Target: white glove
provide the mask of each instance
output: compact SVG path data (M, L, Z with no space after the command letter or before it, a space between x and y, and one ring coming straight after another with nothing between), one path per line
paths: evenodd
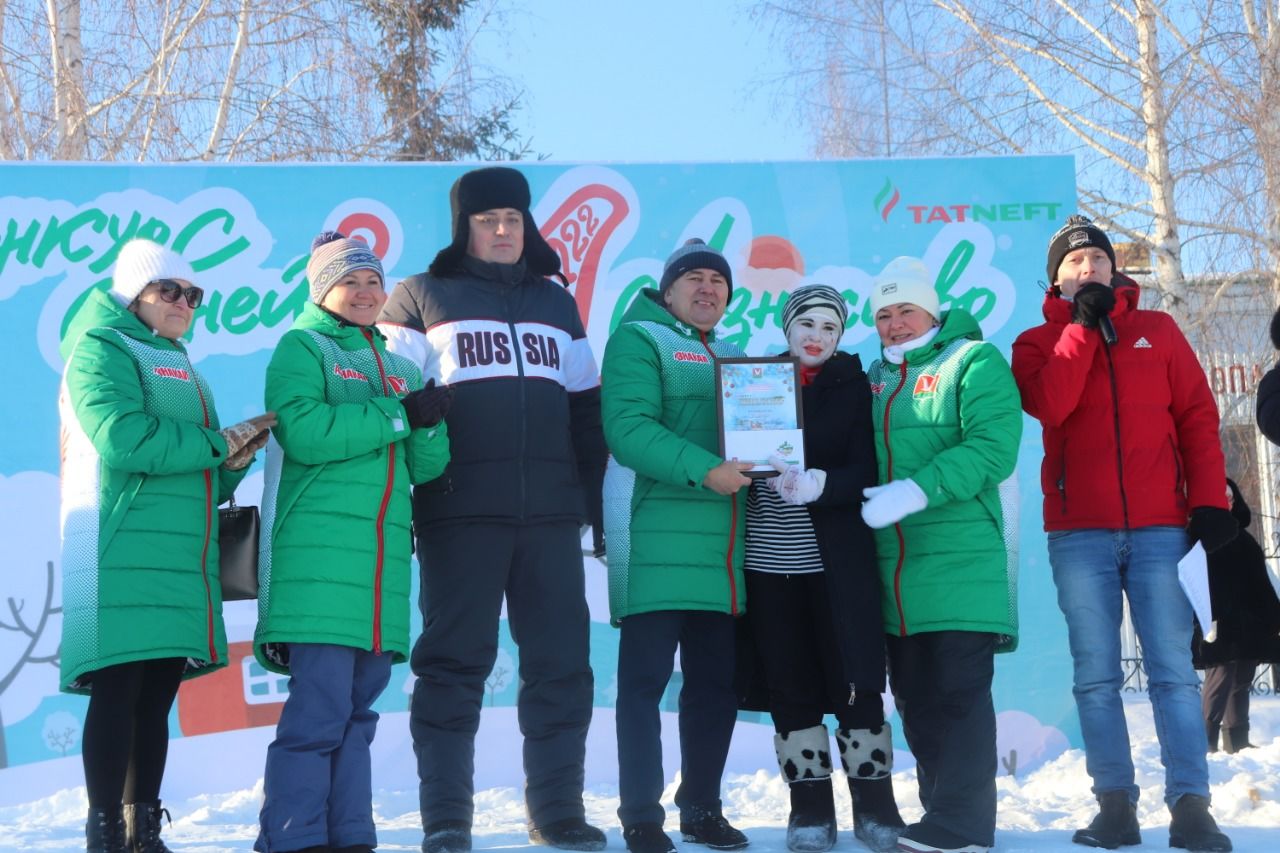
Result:
M861 513L864 520L871 528L880 529L896 523L908 515L925 509L928 504L926 496L916 483L912 479L893 480L885 485L863 489L866 501L862 506Z
M779 471L779 476L767 479L768 484L784 502L795 505L804 505L817 499L825 488L826 472L820 469L805 469L793 464L789 465L781 457L774 455L769 458L770 464Z

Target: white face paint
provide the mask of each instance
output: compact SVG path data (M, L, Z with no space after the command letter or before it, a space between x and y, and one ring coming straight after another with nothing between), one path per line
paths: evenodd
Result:
M832 356L843 332L843 327L838 318L833 312L823 308L813 308L795 317L788 330L787 339L791 354L797 358L803 366L811 368L820 366Z

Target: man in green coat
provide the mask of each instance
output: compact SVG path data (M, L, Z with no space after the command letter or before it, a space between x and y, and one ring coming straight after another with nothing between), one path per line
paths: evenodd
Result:
M720 458L713 360L742 354L736 346L716 341L714 331L731 295L732 275L725 257L699 240L691 240L668 258L658 291L641 291L607 344L602 371L602 408L606 440L617 462L606 476L606 537L609 544L609 594L612 623L621 627L616 708L621 823L631 853L668 853L675 848L664 832L659 702L672 674L674 654L679 646L683 678L679 719L683 778L675 796L684 840L722 850L745 847L748 839L722 817L719 788L736 714L733 685L734 619L746 603L741 561L749 464Z

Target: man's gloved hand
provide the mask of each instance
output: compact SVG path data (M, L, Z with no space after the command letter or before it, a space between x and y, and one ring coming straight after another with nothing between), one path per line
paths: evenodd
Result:
M864 520L871 528L880 529L896 523L908 515L925 509L928 504L926 495L912 479L893 480L882 486L865 488L863 493L867 500L862 506L861 513Z
M1202 506L1193 508L1186 529L1190 538L1201 543L1207 553L1212 553L1227 545L1236 538L1239 532L1239 525L1231 512L1223 508Z
M239 455L252 442L259 440L254 451L266 443L266 432L276 425L276 417L274 412L267 412L253 418L223 428L219 431L226 443L227 449L225 464ZM251 461L252 451L248 456Z
M795 505L804 505L817 499L822 493L825 486L826 472L820 469L805 469L793 464L789 465L781 457L774 455L767 460L779 472L779 476L768 478L767 483L780 498L787 503Z
M408 394L401 399L411 428L430 427L436 425L445 417L453 399L453 388L448 385L436 385L434 378L428 380L424 387Z
M1088 328L1097 328L1100 318L1108 315L1115 305L1116 297L1112 287L1096 282L1089 282L1080 287L1073 298L1072 311L1072 321Z

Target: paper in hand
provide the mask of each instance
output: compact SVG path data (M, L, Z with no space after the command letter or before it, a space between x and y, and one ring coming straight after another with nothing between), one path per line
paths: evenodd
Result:
M1180 585L1192 606L1206 642L1213 642L1216 638L1216 622L1212 617L1212 607L1208 579L1207 556L1202 544L1197 542L1191 549L1178 563L1178 577Z

